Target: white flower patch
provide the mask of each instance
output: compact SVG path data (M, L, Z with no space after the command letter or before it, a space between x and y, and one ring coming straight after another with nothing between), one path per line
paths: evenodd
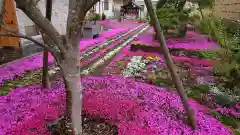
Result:
M58 67L54 67L54 68L49 70L48 73L50 75L56 74L57 71L60 71L60 68Z
M149 28L149 26L147 26L144 28L136 34L120 45L116 48L110 52L108 53L99 60L91 65L90 67L82 71L81 74L85 74L84 75L88 74L97 68L97 67L101 65L107 60L111 58L117 54L119 52L120 52L123 47L127 46L129 42L131 42L138 36L143 32Z
M140 73L141 72L145 70L146 68L146 64L142 62L142 58L144 57L141 56L133 56L131 59L130 63L128 63L126 70L125 69L122 73L123 76L127 77L138 76Z
M125 36L136 30L144 25L145 24L143 24L139 26L133 29L132 29L129 31L121 35L116 38L109 41L103 44L96 48L95 48L92 50L86 53L79 57L80 61L81 60L85 57L87 57L94 53L98 52L99 50L109 45L110 44L111 44L116 41Z
M213 87L210 89L210 93L211 92L218 95L223 95L223 94L217 87Z

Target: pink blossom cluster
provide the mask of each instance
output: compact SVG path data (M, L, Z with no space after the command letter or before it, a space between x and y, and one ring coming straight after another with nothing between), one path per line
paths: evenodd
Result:
M224 108L218 108L214 110L216 111L222 114L222 115L235 117L236 118L240 118L240 116L239 107L238 109Z
M119 68L118 64L116 64L120 61L123 61L127 63L131 61L130 60L128 56L126 55L125 50L128 50L130 47L130 45L129 45L125 47L121 50L121 53L112 60L111 63L106 66L104 70L104 75L108 75L112 74L109 72L113 70L117 73L118 72L122 73L121 72L121 70ZM119 70L120 71L117 71L115 70Z
M118 41L117 41L112 44L111 44L102 50L98 51L97 53L92 56L90 57L92 58L85 60L87 61L82 62L84 61L80 61L80 65L81 67L85 67L97 59L103 56L107 53L121 44L123 42L120 40Z
M94 47L100 44L102 44L108 41L104 38L100 37L96 39L91 39L81 40L80 43L80 53L82 53L88 50L90 50Z
M132 36L136 34L136 31L135 31L131 33L119 40L109 45L99 52L86 61L85 60L82 64L82 60L80 63L81 67L84 67L88 65L94 61L95 60L107 53L111 51L115 48L116 48L127 39Z
M100 25L101 24L106 27L113 28L120 28L118 27L127 28L132 28L137 26L140 24L138 22L130 20L125 20L120 22L116 20L106 20L104 21L100 21Z
M214 65L214 61L208 60L203 60L195 58L191 58L180 56L172 56L172 59L175 61L182 62L191 63L197 66L198 65L206 66L208 67L212 67ZM157 53L153 53L140 51L135 51L137 52L130 51L130 49L127 50L125 50L121 52L126 53L127 56L143 56L145 57L150 56L154 57L156 56L161 58L160 60L164 61L162 60L164 60L164 56Z
M198 130L192 130L188 125L184 124L184 110L180 99L178 95L167 91L167 89L161 88L151 85L136 82L132 79L128 79L118 76L111 76L93 77L89 76L82 79L84 89L83 98L83 102L84 110L91 115L104 118L111 123L117 123L119 135L147 135L178 135L182 134L187 135L217 135L220 133L224 135L231 135L230 130L222 125L221 123L209 115L203 113L201 108L193 101L189 101L193 109L197 110L197 118ZM65 109L65 90L62 82L55 84L51 90L43 89L38 85L15 89L7 96L0 98L0 112L1 116L0 123L0 134L13 135L38 135L36 134L46 135L50 134L45 125L52 122L62 115Z
M25 72L35 70L41 68L43 63L42 62L43 56L41 53L40 55L36 55L31 57L29 57L25 59L18 60L8 64L2 67L0 67L0 86L6 81L14 80L15 78L23 76ZM54 59L50 54L49 56L49 64L52 64L54 60Z
M35 70L41 68L42 68L42 54L34 56L31 57L16 61L12 63L2 67L0 67L0 86L6 81L14 80L17 77L23 76L25 72ZM106 37L107 38L113 39L114 38L117 36L121 35L121 33L125 32L130 29L128 28L123 28L119 27L111 31L107 31L103 33L101 37L97 38L98 39L84 40L80 41L80 49L81 53L82 51L84 52L94 47L107 41ZM49 56L49 64L52 64L54 60L54 59L50 54ZM109 21L108 23L110 23Z
M91 39L81 40L80 43L80 51L83 52L86 50L90 50L91 48L104 43L108 41L106 40L110 40L113 39L122 34L125 32L126 32L130 29L126 28L120 28L122 27L118 28L117 28L110 31L106 31L102 33L101 33L100 37L99 37L95 39Z
M122 77L118 76L106 76L102 77L88 77L83 79L85 89L84 92L84 96L83 100L84 108L87 112L94 116L98 116L103 117L112 121L118 121L118 130L120 135L128 134L129 135L134 135L138 134L143 135L147 134L162 135L178 135L182 134L187 135L204 135L202 134L211 135L217 135L220 133L224 135L230 135L231 133L229 129L225 127L218 121L209 115L204 113L199 110L198 106L194 106L194 101L192 108L198 111L196 113L197 118L198 130L193 130L188 126L184 122L184 110L180 99L178 95L169 92L165 89L142 83L138 83L130 79L126 79Z
M0 112L1 116L0 123L0 134L5 135L40 135L38 134L45 135L50 135L50 134L46 126L47 123L51 123L57 119L62 114L65 109L65 92L64 87L62 83L58 83L51 89L42 89L40 85L30 86L22 88L18 88L11 92L8 96L4 96L0 98Z
M193 37L193 34L190 34L192 35L185 39L180 38L178 39L170 39L166 41L169 48L182 48L188 50L211 50L213 51L219 48L216 42L210 41L209 41L204 37L202 35L196 34ZM160 46L159 42L154 40L153 37L153 35L149 34L145 34L147 35L143 35L137 39L136 43L141 44L152 46Z

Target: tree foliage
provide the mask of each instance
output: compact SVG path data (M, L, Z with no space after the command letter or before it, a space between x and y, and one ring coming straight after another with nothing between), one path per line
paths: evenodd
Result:
M228 29L229 25L228 24L223 21L225 20L218 18L220 17L212 16L206 16L200 20L199 24L195 24L200 31L202 33L209 36L211 39L215 41L219 44L221 48L216 52L217 56L213 56L218 60L214 69L214 73L218 78L219 83L218 84L219 87L226 92L239 95L240 94L239 90L240 86L238 82L240 81L240 37L236 28L236 32L228 32ZM204 53L204 57L212 57L212 54L206 53Z
M160 0L157 2L156 9L156 13L165 34L170 34L170 33L168 33L168 30L174 30L175 32L171 34L175 35L176 34L179 36L184 37L186 32L186 26L189 22L191 20L189 13L190 15L191 10L189 9L184 9L184 6L186 2L186 0Z
M211 8L213 8L215 4L215 0L198 0L197 2L200 9Z
M161 9L157 9L156 13L159 20L161 22L161 26L164 32L164 33L168 33L168 30L174 30L178 32L179 32L181 27L184 25L185 25L190 21L190 17L189 14L191 10L184 9L180 11L174 8L159 8Z
M156 7L157 9L164 8L174 8L179 11L181 11L183 8L186 2L186 0L158 0Z

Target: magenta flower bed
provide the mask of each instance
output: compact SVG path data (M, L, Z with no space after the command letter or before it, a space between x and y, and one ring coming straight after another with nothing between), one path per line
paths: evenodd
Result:
M0 86L5 82L3 81L8 81L13 80L17 77L19 77L23 76L25 72L38 69L41 68L43 63L42 62L43 57L41 53L40 55L33 56L25 59L16 61L7 65L3 67L0 67ZM49 64L52 64L54 60L54 59L50 54L49 56Z
M172 59L175 61L183 62L194 63L194 65L200 65L207 66L211 67L214 66L214 61L208 60L204 60L193 58L184 57L180 56L172 56ZM125 50L121 53L125 53L128 56L145 56L143 57L152 56L156 56L161 57L161 59L159 59L163 61L164 59L163 55L161 55L157 53L152 53L139 51L133 52L128 49Z
M107 65L104 69L104 73L102 74L106 75L110 75L110 71L114 70L114 71L118 70L118 67L117 62L121 60L125 60L127 56L126 55L125 53L121 53L113 59L110 64ZM127 45L124 49L123 47L123 51L122 49L121 52L125 52L126 49L127 51L130 47L130 45ZM121 72L120 70L119 72Z
M113 39L125 32L129 30L128 28L118 28L114 29L110 31L106 31L101 34L99 38L94 39L90 39L82 40L80 42L80 51L83 51L91 49L91 48L100 44L102 44L108 41L109 40Z
M237 118L240 118L240 109L238 108L234 109L226 108L216 108L215 110L223 115Z
M99 38L95 39L91 39L81 40L80 43L80 51L85 51L85 49L95 46L99 44L102 44L108 40L113 39L127 31L135 27L137 27L137 25L131 25L133 24L137 24L137 22L131 21L125 21L120 23L117 21L107 20L105 21L100 21L100 25L101 24L107 27L114 28L110 31L105 31L102 33L101 34ZM127 27L122 25L125 24L130 24Z
M93 47L98 46L96 45L102 44L108 41L104 38L100 37L96 39L92 39L82 40L80 42L80 52L83 52L92 48Z
M126 20L119 22L116 20L107 20L103 21L100 21L100 24L104 25L105 27L114 28L122 27L123 29L123 27L126 28L132 28L137 26L141 23L135 22L137 21Z
M126 38L125 36L124 39L117 40L117 41L111 44L102 50L92 57L86 61L82 62L82 60L79 64L79 66L84 67L86 66L101 56L102 56L106 53L107 53L111 50L117 47L123 43L127 38L132 36L133 35L137 33L135 32L131 32L133 33L128 34ZM129 46L128 44L127 46Z
M109 121L118 121L118 127L119 135L126 135L124 134L133 135L176 135L180 134L189 135L217 135L220 133L224 135L230 135L231 133L229 129L225 127L218 121L210 116L205 114L198 109L195 104L191 101L192 106L197 112L198 130L194 131L188 126L184 124L183 120L181 119L181 115L183 115L184 110L182 104L178 95L171 93L166 91L166 89L160 88L154 86L136 82L132 80L121 77L115 76L107 76L103 77L88 77L83 80L84 84L85 84L84 105L85 110L92 115L96 116L100 116L109 119ZM95 89L100 87L101 85L101 89Z
M4 96L0 98L0 112L1 116L0 123L0 134L3 135L39 135L37 134L44 135L50 135L47 129L46 124L52 122L58 118L62 114L65 109L65 91L61 82L51 89L47 90L43 90L40 85L30 86L22 88L18 88L11 92L8 96Z
M119 135L177 135L181 134L188 135L217 135L220 133L223 135L231 135L230 130L222 125L220 122L208 115L203 113L206 109L193 101L190 101L191 105L197 112L198 130L194 131L188 126L184 124L182 117L184 110L178 95L169 92L165 89L142 83L135 82L133 79L125 79L119 76L104 76L102 77L87 77L83 78L84 90L83 100L84 110L94 116L99 116L108 119L107 122L112 123L118 121L118 127ZM5 135L50 135L45 124L52 122L58 118L65 111L65 93L63 84L60 82L49 90L42 90L39 85L16 89L6 96L0 98L0 112L1 116L0 123L0 134Z
M81 67L84 67L88 65L97 59L103 56L107 53L112 49L115 48L120 44L121 44L122 41L120 40L108 46L93 56L89 59L83 62L82 60L80 63Z
M166 41L169 48L182 48L188 50L209 50L213 51L218 49L219 48L216 42L210 41L206 41L208 40L204 37L200 35L197 35L197 34L193 36L192 32L191 34L192 35L187 38L189 39L170 39ZM157 41L153 40L153 35L149 34L145 35L143 35L137 39L136 43L143 44L151 46L160 46L160 43Z

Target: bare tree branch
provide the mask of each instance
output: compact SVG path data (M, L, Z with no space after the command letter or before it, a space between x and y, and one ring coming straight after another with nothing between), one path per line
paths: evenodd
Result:
M68 46L72 49L77 48L77 47L82 36L83 26L83 22L86 14L83 9L82 6L82 2L85 0L73 0L69 1L69 12L67 20L67 27L66 34L67 42L75 45Z
M86 0L87 2L85 6L85 12L89 11L89 9L91 9L96 3L100 1L101 0Z
M50 38L58 47L61 52L62 53L66 51L66 49L64 47L64 42L62 37L58 31L56 29L51 23L48 19L45 18L40 10L36 5L37 0L15 0L16 3L18 7L19 8L34 22L37 26L45 32L47 33Z
M188 116L189 121L194 130L195 129L197 128L195 113L194 110L192 110L188 102L188 99L184 91L184 88L180 78L179 77L178 73L176 72L176 68L169 52L169 50L166 44L166 41L162 31L162 29L158 20L152 4L151 0L144 0L148 12L150 16L151 21L154 23L155 31L157 34L157 39L159 40L161 49L163 50L164 57L167 65L170 72L177 91L180 97L184 107Z
M8 32L9 33L0 33L0 36L17 37L27 39L42 47L46 49L53 54L55 54L55 53L52 49L52 48L45 44L41 43L38 41L30 37L28 37L19 33L20 34L16 34Z
M77 47L79 42L82 36L83 27L84 23L84 19L86 15L86 14L91 7L96 4L99 0L73 0L69 1L69 13L67 21L67 35L66 33L67 40L72 40L72 43L74 43L73 47ZM74 35L74 37L71 36Z

